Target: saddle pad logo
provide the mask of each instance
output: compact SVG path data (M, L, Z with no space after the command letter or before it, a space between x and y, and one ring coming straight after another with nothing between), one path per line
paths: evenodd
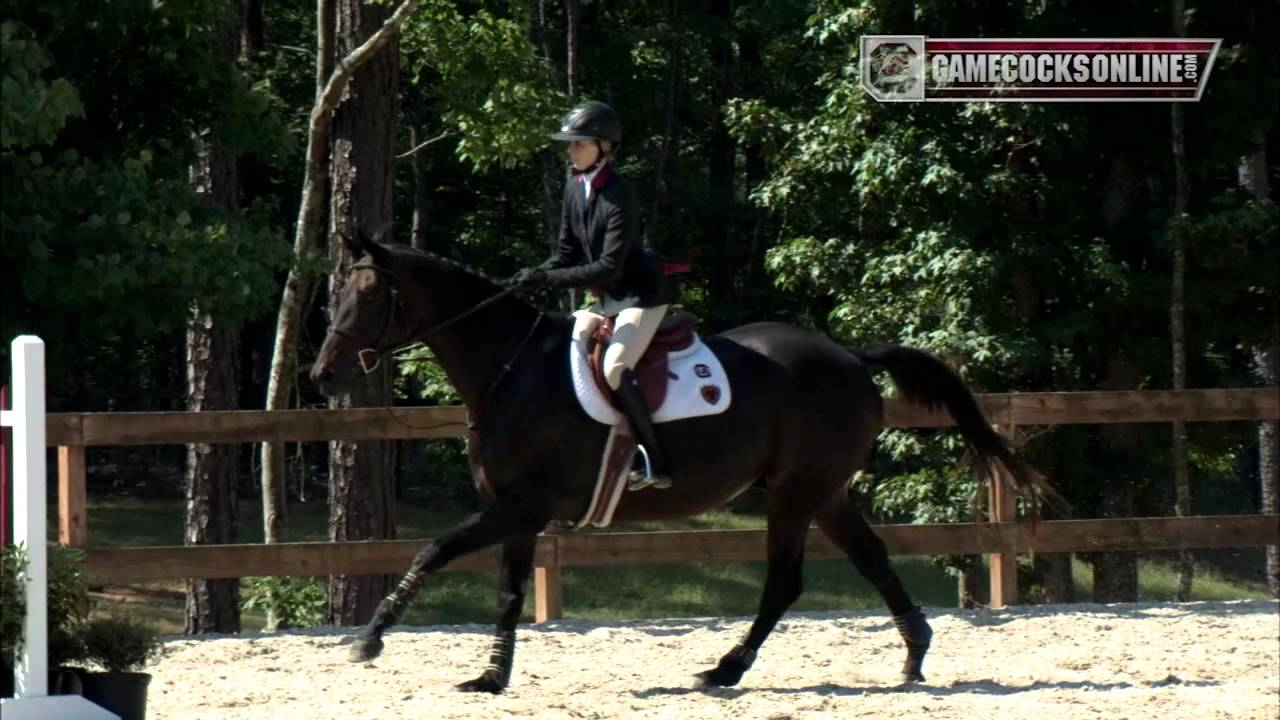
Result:
M719 401L721 394L721 388L717 385L703 385L700 389L701 395L706 402L711 405L715 405Z
M694 373L699 378L709 378L712 374L711 369L705 364L699 363L694 366Z

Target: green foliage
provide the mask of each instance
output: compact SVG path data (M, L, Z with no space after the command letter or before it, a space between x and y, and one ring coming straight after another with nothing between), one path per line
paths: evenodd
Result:
M151 625L122 616L95 618L85 625L83 632L86 659L101 665L109 672L140 672L151 661L158 658L163 650L156 631Z
M440 114L440 127L457 136L456 156L479 171L495 166L509 170L526 161L536 151L548 145L547 135L566 106L566 100L554 87L523 26L483 8L466 16L453 1L430 0L421 4L402 32L401 44L408 74L418 83L428 88Z
M1239 383L1246 348L1267 340L1280 295L1276 205L1246 199L1234 186L1234 166L1250 147L1240 124L1270 127L1277 114L1274 92L1253 106L1245 98L1277 83L1277 54L1258 52L1261 33L1225 8L1195 13L1196 33L1228 36L1225 65L1215 67L1207 101L1188 109L1188 147L1192 148L1193 214L1172 225L1168 107L1148 104L1085 107L1056 103L878 104L859 87L858 37L899 28L934 36L1087 37L1094 27L1116 31L1151 23L1150 10L1135 2L1109 6L1105 15L1067 13L1058 6L1019 1L1000 11L961 9L947 3L876 1L853 4L822 1L808 22L808 47L835 59L816 80L822 96L790 103L747 97L727 104L726 123L737 140L760 146L770 170L751 190L751 199L785 220L778 241L765 255L772 281L820 312L813 323L855 341L900 342L938 352L980 391L1092 389L1124 369L1126 387L1163 387L1168 381L1170 230L1180 226L1188 231L1188 326L1193 384L1203 387ZM882 486L864 477L861 486L881 513L903 513L920 521L958 519L967 513L973 480L941 470L960 456L954 442L886 432L884 446L895 460L890 472L906 479ZM1072 457L1071 478L1078 512L1094 513L1108 462L1134 466L1122 481L1141 486L1139 505L1153 504L1165 465L1125 460L1127 451L1086 448ZM1048 435L1025 451L1047 460L1072 430ZM1166 433L1142 448L1165 458Z
M48 664L54 668L82 659L84 652L82 631L92 606L87 584L78 564L83 554L77 550L51 542L47 551L47 613L49 628ZM14 654L21 651L24 642L25 586L23 579L27 562L27 551L20 545L6 545L3 550L3 575L0 580L0 659L7 666Z
M327 608L327 586L321 578L281 576L271 577L246 578L242 590L242 608L247 611L252 610L265 611L274 606L278 621L277 629L313 627L324 622Z
M901 342L937 351L979 391L1161 388L1169 384L1168 309L1172 230L1185 231L1188 249L1187 318L1192 386L1251 384L1251 350L1268 339L1277 304L1280 212L1236 188L1238 160L1274 127L1280 103L1280 55L1274 51L1275 18L1240 0L1195 6L1189 34L1226 38L1203 102L1185 106L1192 199L1190 216L1173 221L1168 105L1160 104L876 104L858 84L858 37L883 31L946 36L1060 37L1141 36L1168 25L1167 7L1129 1L1090 9L1024 0L975 8L945 1L756 1L731 4L583 3L576 94L614 103L627 126L621 165L640 193L650 244L694 268L682 278L685 306L702 314L705 334L756 319L793 320L851 342ZM1 336L34 330L49 341L51 402L76 409L170 407L181 402L181 328L194 302L230 321L254 319L273 308L287 264L320 274L331 265L324 251L291 261L285 230L295 219L307 120L314 97L314 7L301 3L266 3L266 43L255 58L229 62L219 44L230 15L221 0L26 3L0 0L4 67L0 69ZM440 136L414 159L396 159L395 214L402 228L421 209L429 247L500 275L547 256L544 202L558 200L559 148L543 171L548 129L575 98L565 97L565 18L562 3L426 0L402 30L398 148ZM1058 428L1024 448L1064 485L1082 516L1097 511L1106 479L1134 484L1140 507L1166 511L1168 434L1162 428L1134 430L1127 445L1094 428ZM953 433L886 433L876 463L860 482L879 515L924 520L968 517L974 479L952 467L961 452ZM1220 507L1248 507L1239 461L1256 450L1247 430L1217 426L1192 429L1196 493ZM243 210L229 215L206 207L191 189L190 170L210 132L241 157ZM418 401L453 404L459 398L433 359L415 352L402 362L396 392ZM466 489L463 445L441 443L422 450L416 476ZM246 334L246 357L270 352L269 332Z
M15 147L35 147L50 144L70 118L83 116L84 111L77 91L66 78L57 78L48 82L42 76L51 64L48 53L34 38L29 28L16 21L7 20L0 24L0 59L3 69L0 79L0 150Z
M25 605L24 584L20 578L25 569L27 560L25 548L19 545L5 545L0 556L0 662L7 664L16 652L20 652L23 646Z
M230 319L244 319L264 309L275 285L274 272L285 266L290 246L266 226L264 214L256 211L243 218L221 217L202 210L185 178L165 178L149 150L115 164L90 160L69 149L47 160L40 152L5 157L4 182L24 191L8 195L0 219L6 227L5 262L21 280L11 307L5 310L3 331L36 330L61 340L82 328L79 318L93 317L97 331L149 333L181 325L193 300Z
M425 347L418 347L407 352L399 357L396 367L399 374L396 384L398 394L424 400L436 405L460 404L461 399L439 363Z
M182 0L168 3L5 3L4 48L3 140L0 144L0 181L5 189L0 221L6 229L0 259L8 273L0 319L0 336L34 331L59 351L51 353L50 384L87 371L77 365L114 339L139 346L156 335L181 329L195 303L227 322L242 322L266 310L276 297L277 275L289 261L289 245L276 228L275 208L268 199L232 215L209 207L193 190L190 173L203 137L212 129L232 151L255 153L270 163L291 147L285 125L275 119L279 103L260 87L239 83L235 64L219 60L218 31L226 19L223 5L209 0Z

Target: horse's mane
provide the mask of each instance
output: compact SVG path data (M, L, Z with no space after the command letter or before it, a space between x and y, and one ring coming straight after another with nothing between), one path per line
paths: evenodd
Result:
M450 273L455 273L469 275L482 279L498 287L502 287L502 281L483 271L458 260L429 251L421 250L406 245L394 244L383 245L395 255L430 265L434 269Z
M399 258L409 260L410 265L419 264L425 265L434 271L456 276L468 277L489 284L494 294L504 288L504 281L459 260L409 246L396 244L397 245L383 245ZM526 306L536 310L542 310L525 298L518 294L513 294L511 298ZM568 317L565 313L555 310L543 310L544 314L554 317Z

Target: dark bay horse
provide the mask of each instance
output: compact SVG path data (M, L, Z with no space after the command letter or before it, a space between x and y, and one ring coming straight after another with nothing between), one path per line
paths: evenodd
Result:
M683 517L714 508L756 483L767 488L767 575L757 616L746 637L696 680L698 686L732 686L740 680L778 620L800 594L805 533L814 521L883 597L907 646L903 680L916 682L933 632L892 569L884 546L848 498L847 481L863 465L883 424L883 401L866 365L886 367L903 398L950 411L980 468L1006 467L1025 496L1052 495L1052 489L991 429L963 380L935 357L919 350L889 344L847 349L819 334L781 323L757 323L705 338L730 377L734 400L723 414L659 424L656 429L674 467L673 488L626 492L615 513L615 522ZM538 533L555 521L577 521L587 510L609 428L589 418L576 401L567 360L572 318L541 312L487 278L445 258L361 238L352 249L357 261L311 375L324 392L331 395L384 352L420 338L431 348L470 410L469 458L475 483L487 507L431 543L417 555L406 575L353 642L352 661L369 661L382 651L382 637L428 576L461 555L501 544L498 621L489 664L481 675L458 686L463 691L501 692L510 680L517 620L521 613Z

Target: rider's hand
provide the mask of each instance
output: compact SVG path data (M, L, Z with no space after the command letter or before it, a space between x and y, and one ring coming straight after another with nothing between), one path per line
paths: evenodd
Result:
M540 268L532 267L530 268L525 268L519 271L505 282L506 286L510 288L525 290L530 290L542 288L548 286L548 279L547 272Z

